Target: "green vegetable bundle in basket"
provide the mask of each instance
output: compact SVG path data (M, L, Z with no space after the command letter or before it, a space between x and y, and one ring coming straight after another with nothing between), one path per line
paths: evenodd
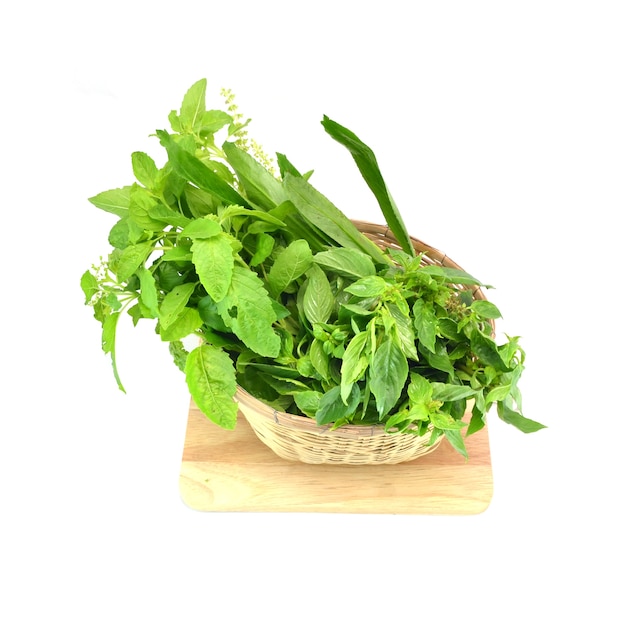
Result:
M168 157L162 168L146 153L134 152L131 161L136 183L93 196L92 204L119 217L108 235L112 250L105 261L85 273L80 284L102 327L102 347L111 357L118 386L123 390L116 367L115 340L118 319L126 311L136 325L142 319L153 320L160 341L168 342L175 362L184 372L192 398L205 416L227 430L235 428L239 407L260 439L282 457L309 463L369 464L406 462L435 449L444 436L458 452L467 457L464 439L482 428L493 404L500 418L528 433L544 427L522 415L519 383L525 356L516 336L496 344L493 320L501 316L495 305L485 299L481 283L435 249L410 236L387 189L372 151L346 128L325 117L322 124L331 137L348 148L380 206L387 226L352 221L309 182L311 171L303 174L282 154L276 155L278 173L260 147L247 137L247 126L227 91L225 111L205 109L206 80L200 80L187 91L180 110L169 113L170 131L155 132Z

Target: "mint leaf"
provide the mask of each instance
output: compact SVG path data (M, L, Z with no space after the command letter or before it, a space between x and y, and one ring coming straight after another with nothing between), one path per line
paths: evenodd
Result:
M220 349L210 345L202 344L189 353L186 359L185 369L186 379L192 398L202 413L222 428L231 430L235 428L238 409L233 397L236 392L236 386L235 369L229 356Z

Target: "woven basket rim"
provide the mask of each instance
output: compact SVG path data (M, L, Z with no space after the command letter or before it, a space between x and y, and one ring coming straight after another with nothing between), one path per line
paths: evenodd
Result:
M268 426L280 431L291 430L318 436L326 436L346 441L370 440L377 438L397 437L399 441L409 436L413 440L417 434L411 431L399 432L393 430L386 430L384 424L346 424L334 429L334 424L318 425L314 419L303 415L287 413L273 408L238 385L235 399L254 411ZM400 250L401 247L388 226L360 220L351 220L354 225L367 237L383 249L391 248ZM416 251L421 254L423 263L430 265L438 265L464 271L462 267L441 251L410 235L411 241ZM474 299L487 300L481 288L477 286L473 289L465 285L456 285L461 289L471 291ZM429 431L418 438L422 439L427 438L433 427L429 424ZM443 433L430 448L434 449L443 437ZM491 322L495 333L495 325Z
M398 434L393 431L387 431L383 424L346 424L334 429L332 423L324 425L318 425L314 419L303 415L287 413L273 408L269 405L251 394L238 384L235 399L240 402L242 401L279 426L308 432L320 435L325 434L332 434L346 438L361 439L365 437L379 437Z

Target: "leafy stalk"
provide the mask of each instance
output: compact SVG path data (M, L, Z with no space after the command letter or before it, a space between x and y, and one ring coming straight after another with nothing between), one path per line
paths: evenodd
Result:
M387 187L379 168L376 157L371 149L356 136L353 132L324 115L322 124L327 133L350 151L361 174L376 198L388 225L405 253L414 256L415 252L410 236L398 209Z

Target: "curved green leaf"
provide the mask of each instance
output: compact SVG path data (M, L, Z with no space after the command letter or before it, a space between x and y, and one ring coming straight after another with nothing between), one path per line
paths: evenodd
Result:
M231 430L235 427L238 409L233 397L236 391L236 380L234 366L229 356L220 349L210 345L204 344L191 351L186 359L185 371L187 384L194 401L204 415L223 428Z
M359 170L365 181L377 199L387 224L395 236L403 250L411 256L415 256L415 251L409 234L398 209L389 192L379 168L376 158L372 150L365 144L350 130L324 116L322 124L327 133L350 151Z
M376 400L376 405L380 419L388 414L398 401L407 378L409 371L407 360L399 346L389 338L385 338L376 351L369 370L369 378L370 388Z

